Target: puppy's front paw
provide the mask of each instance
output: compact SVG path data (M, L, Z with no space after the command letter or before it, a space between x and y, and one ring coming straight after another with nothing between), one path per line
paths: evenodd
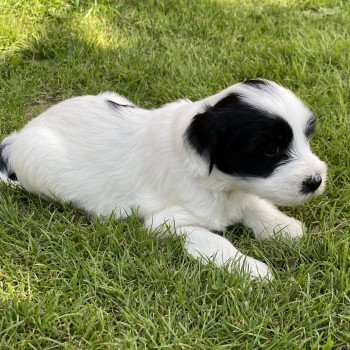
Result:
M267 265L262 262L251 257L242 255L242 256L239 260L235 260L231 261L230 268L231 271L239 270L241 272L245 273L249 275L252 280L257 278L264 279L269 281L273 280L273 275L271 271Z
M275 230L276 232L281 234L285 237L294 238L299 238L304 235L305 229L305 225L300 221L296 219L292 218L288 218L288 220L286 220L278 225Z
M290 238L299 238L304 235L305 229L305 225L300 221L293 218L286 216L281 217L277 218L272 222L266 224L262 223L262 225L259 229L254 231L256 238L261 239L268 239L280 236Z
M252 279L260 278L261 279L265 279L270 281L273 279L273 275L271 271L268 266L264 263L251 257L247 256L244 260L243 265L242 267L243 271L248 273Z

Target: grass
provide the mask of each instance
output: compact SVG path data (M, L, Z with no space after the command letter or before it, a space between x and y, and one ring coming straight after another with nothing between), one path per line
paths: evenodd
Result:
M329 164L329 184L325 195L302 207L284 209L308 225L308 234L297 243L279 240L266 242L254 241L248 229L237 227L224 233L239 249L268 263L274 269L275 279L272 283L253 282L212 266L202 266L184 254L181 240L171 237L163 241L143 229L136 215L125 221L89 222L86 216L74 208L46 202L21 190L0 185L0 349L350 349L350 262L349 258L350 220L350 121L349 114L350 88L350 2L337 0L263 0L259 1L217 0L208 1L174 0L158 1L0 0L0 132L2 138L56 102L71 96L110 90L120 92L145 107L153 107L183 97L199 99L246 78L263 77L277 81L293 90L308 103L319 118L318 131L312 142L314 150Z

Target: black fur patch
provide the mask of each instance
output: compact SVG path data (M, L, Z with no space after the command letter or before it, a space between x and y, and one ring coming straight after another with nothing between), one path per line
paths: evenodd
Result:
M8 168L7 170L7 164L2 154L3 153L4 145L1 145L0 143L0 172L4 173L7 172Z
M126 105L117 103L111 100L106 100L107 104L111 106L112 108L117 109L125 107L132 108L134 108L134 106L130 105Z
M308 120L306 125L305 134L307 138L310 138L315 131L316 127L316 122L317 124L316 117L313 115L311 115Z
M204 113L196 115L185 133L185 137L191 146L202 156L208 158L210 174L214 165L221 171L231 175L249 177L267 177L281 164L288 162L289 158L289 148L293 138L292 129L284 119L277 115L270 114L243 101L239 94L229 94L214 106L208 107Z
M257 88L260 88L265 86L266 87L270 85L265 81L261 79L249 79L244 81L244 84L253 86Z
M15 173L13 173L9 175L9 179L13 181L18 181L17 177Z

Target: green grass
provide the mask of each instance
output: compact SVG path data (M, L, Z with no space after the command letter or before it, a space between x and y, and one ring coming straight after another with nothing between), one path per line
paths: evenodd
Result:
M168 0L158 1L0 0L0 133L2 138L54 103L71 96L110 90L120 92L145 107L154 107L181 97L202 98L246 78L263 77L274 80L290 88L309 104L319 118L318 131L312 142L314 149L329 165L329 185L325 194L305 206L285 210L308 225L308 234L297 243L279 240L267 242L254 241L249 230L239 227L225 233L239 249L268 263L274 269L275 279L272 283L252 282L211 266L202 266L184 254L181 240L174 237L162 240L144 230L136 215L126 221L90 222L86 216L74 208L46 202L21 190L0 185L0 349L340 349L350 349L350 124L349 120L350 82L350 2L335 0L289 0L233 1Z

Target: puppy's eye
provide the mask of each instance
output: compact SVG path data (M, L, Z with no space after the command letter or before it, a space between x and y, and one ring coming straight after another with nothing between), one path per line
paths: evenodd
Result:
M274 145L270 144L271 145L266 146L263 153L265 154L263 155L270 156L274 156L280 153L280 147L278 145Z

